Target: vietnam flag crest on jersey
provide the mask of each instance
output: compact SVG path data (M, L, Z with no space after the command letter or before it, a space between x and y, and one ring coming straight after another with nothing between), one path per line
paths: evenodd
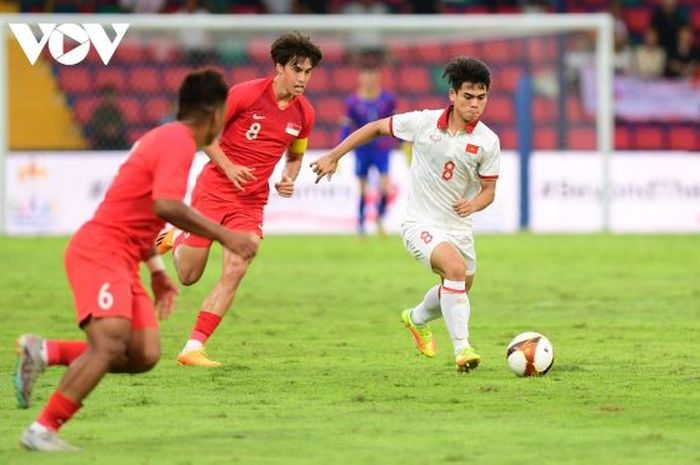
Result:
M466 152L474 155L478 154L479 146L471 144L467 144L466 148Z
M295 137L299 135L301 131L301 126L297 124L290 122L288 122L285 129L285 133L286 133Z

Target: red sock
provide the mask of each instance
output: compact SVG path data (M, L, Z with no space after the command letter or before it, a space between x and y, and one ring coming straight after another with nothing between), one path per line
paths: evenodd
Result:
M62 340L46 340L47 365L63 365L68 366L86 350L88 346L88 341Z
M181 231L180 230L178 235L177 233L175 239L173 242L172 249L172 253L174 254L177 247L178 247L183 244L184 244L185 238L185 233Z
M74 401L64 396L60 391L56 390L49 399L42 412L36 421L51 430L58 431L62 425L70 419L80 408L81 404Z
M216 314L204 311L200 311L195 325L190 336L190 339L197 340L204 344L205 344L207 340L215 330L221 321L222 317Z

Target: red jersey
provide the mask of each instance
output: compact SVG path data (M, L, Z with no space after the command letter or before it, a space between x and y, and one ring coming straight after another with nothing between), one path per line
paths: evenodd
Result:
M171 199L182 200L185 196L190 168L197 149L194 137L190 128L179 122L172 122L151 130L135 143L127 159L121 166L92 219L83 225L71 240L72 246L88 249L91 256L118 255L137 265L139 261L146 258L158 233L164 227L164 221L157 216L153 209L153 199Z
M232 86L229 90L226 106L226 118L220 141L220 147L232 163L254 168L253 174L258 180L245 183L243 191L239 191L219 168L210 161L204 168L197 181L197 188L206 191L207 194L225 201L237 200L246 205L264 205L267 201L269 190L269 179L283 154L295 140L308 138L313 126L315 114L314 109L305 97L301 96L292 99L286 109L280 109L272 86L273 78L267 78L248 81Z

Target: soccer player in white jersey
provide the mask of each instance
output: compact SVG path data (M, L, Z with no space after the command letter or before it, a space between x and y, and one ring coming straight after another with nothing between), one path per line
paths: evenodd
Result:
M442 316L452 340L457 370L465 373L478 366L481 358L470 345L468 327L470 304L467 294L472 285L476 269L476 262L471 215L486 208L494 199L499 169L500 143L496 134L479 119L486 106L491 77L488 67L478 59L460 56L446 64L443 76L450 82L449 106L444 109L407 112L371 122L351 134L332 150L311 164L318 183L325 175L330 180L341 158L356 147L382 135L390 135L414 144L407 206L401 224L401 236L407 251L441 278L441 283L429 289L420 304L402 312L402 320L410 332L419 351L426 356L433 357L436 351L435 344L428 322Z

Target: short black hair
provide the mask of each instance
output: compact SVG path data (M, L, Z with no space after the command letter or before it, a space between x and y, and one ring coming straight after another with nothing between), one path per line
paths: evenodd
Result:
M381 68L384 63L386 57L384 51L379 48L373 48L369 49L361 50L357 60L359 69L376 69Z
M458 91L464 82L470 82L474 84L481 85L488 91L491 83L491 73L487 65L480 60L472 57L459 56L450 60L446 65L442 76L447 79L452 89Z
M180 120L191 117L199 118L208 116L220 106L225 104L228 92L228 86L221 72L211 68L205 68L190 72L185 78L180 86L179 93L177 119Z
M295 63L306 58L308 58L313 68L322 60L322 53L319 47L311 42L310 38L298 32L282 35L273 42L270 51L270 55L274 63L284 66L291 62Z

